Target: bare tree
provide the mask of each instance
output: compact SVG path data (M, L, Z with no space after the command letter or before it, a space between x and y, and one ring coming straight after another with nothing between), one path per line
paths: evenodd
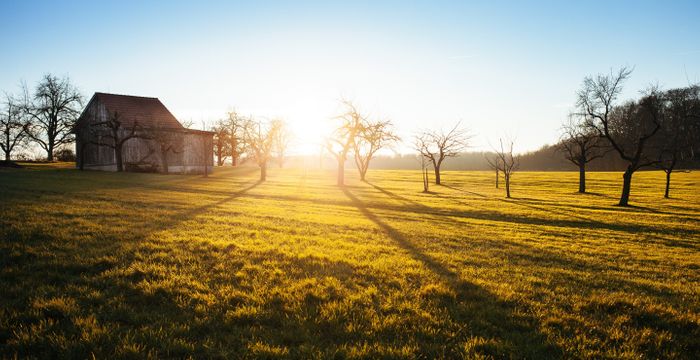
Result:
M260 181L265 181L267 176L267 166L268 162L272 156L272 152L274 144L274 140L279 124L274 122L269 122L264 124L251 118L245 124L243 131L244 136L243 138L248 149L250 149L260 169Z
M358 133L362 130L363 123L366 121L366 117L360 113L356 107L351 101L343 99L341 103L345 109L341 115L335 117L334 119L339 120L339 124L333 132L326 140L326 150L334 156L338 164L337 171L337 186L344 186L344 169L348 154L353 148L354 142Z
M513 173L518 169L519 163L518 156L513 156L513 150L514 140L506 140L505 146L503 139L499 139L500 148L494 149L495 153L491 158L486 157L490 166L502 172L504 177L506 190L506 198L510 198L510 181Z
M498 158L496 157L495 156L492 162L490 162L489 155L488 153L485 157L490 166L494 171L495 169L495 188L499 189L500 169L500 163Z
M356 135L353 145L355 162L359 172L361 180L365 181L366 174L369 167L370 162L377 151L394 143L401 140L394 132L392 123L388 120L383 121L379 120L377 121L366 121L360 130Z
M2 114L0 112L0 148L4 153L4 158L7 163L12 159L12 151L18 146L24 143L27 138L28 118L25 109L18 100L9 94L5 93L5 100L3 104Z
M54 155L54 150L63 145L74 142L73 129L82 108L83 96L67 77L62 79L47 73L39 83L31 99L28 90L24 85L25 101L25 108L31 116L31 124L28 128L28 136L47 152L47 161L53 161Z
M278 166L283 169L285 158L286 153L293 139L293 135L290 128L286 122L280 119L276 119L272 121L276 124L272 125L278 130L275 133L273 144L273 151L277 160Z
M594 131L588 127L583 122L575 121L576 117L573 113L562 127L562 134L559 144L559 150L563 152L565 158L579 168L579 193L586 193L586 165L593 160L603 157L607 153L606 148L602 138Z
M700 118L700 86L694 85L689 87L669 90L664 93L664 117L659 134L651 141L658 157L656 166L666 173L666 183L664 197L669 199L671 175L681 162L691 160L693 156L693 148L696 144L694 127Z
M97 136L98 139L103 138L109 139L107 142L93 142L94 145L101 146L105 146L113 149L115 157L117 169L118 173L124 171L123 160L123 145L130 139L138 137L137 130L141 128L136 121L131 127L125 127L124 122L119 113L115 111L115 112L109 114L108 120L91 124L92 130Z
M653 165L656 161L650 160L644 150L650 138L658 132L661 124L660 112L661 97L657 90L652 87L638 102L632 101L618 107L614 104L622 90L622 85L629 77L632 70L623 66L616 74L612 72L608 75L600 74L595 77L586 77L581 90L578 93L577 105L580 111L579 115L583 116L587 126L597 132L601 137L605 137L610 145L627 164L623 177L623 187L618 206L628 206L633 172L645 166Z
M211 129L214 134L213 138L214 146L214 151L216 155L217 159L217 166L223 166L226 159L230 156L231 152L231 142L230 138L229 127L227 121L222 120L218 120Z
M421 168L423 184L423 192L425 193L429 192L429 174L425 157L421 155L419 155L421 162Z
M186 119L188 120L181 120L180 122L183 127L187 129L191 129L194 125L194 120L190 119Z
M149 132L148 138L155 141L158 147L157 148L159 152L161 163L160 165L162 173L167 174L169 173L169 163L168 158L169 154L179 154L184 152L184 135L182 132L175 129L154 129ZM205 161L205 168L207 165Z
M229 138L229 144L231 160L231 166L238 166L241 155L246 151L246 141L241 141L244 136L245 128L250 119L247 119L239 114L235 110L229 112L227 121Z
M446 133L442 130L438 131L424 131L415 137L415 149L432 164L435 175L435 183L439 186L441 182L440 169L443 162L446 158L457 156L466 149L471 138L467 130L460 128L460 121L451 130Z

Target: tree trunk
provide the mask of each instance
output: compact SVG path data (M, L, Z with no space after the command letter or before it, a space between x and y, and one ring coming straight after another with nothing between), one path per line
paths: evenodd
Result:
M280 169L283 168L284 164L284 157L282 156L280 156L278 160L278 164Z
M164 174L168 174L169 172L169 168L167 158L167 152L161 154L161 163L162 171Z
M238 164L238 157L239 155L236 150L237 148L237 140L233 134L232 132L231 144L230 142L231 148L231 159L232 157L231 164L235 168Z
M510 198L510 175L507 173L504 174L505 179L506 191L506 198Z
M627 169L623 175L623 187L621 196L618 206L628 206L629 199L631 188L631 183L633 172L632 167L629 165Z
M440 171L440 167L439 165L434 167L435 179L435 184L440 185L441 183Z
M267 162L260 164L260 181L266 181L267 173Z
M581 193L585 193L586 191L586 186L585 167L585 163L581 163L579 166L579 188L578 192Z
M344 159L339 159L338 161L337 180L337 185L340 186L344 186L344 163L345 163Z
M4 151L5 155L5 162L10 162L10 152L9 148Z
M665 170L666 174L666 184L664 198L669 198L670 186L670 182L672 170L670 168L669 170Z
M122 150L121 146L117 145L114 149L115 152L115 156L117 168L118 173L123 171L123 167Z
M47 152L47 161L51 162L52 161L54 160L54 156L53 154L54 150L54 146L52 141L50 139L49 142Z
M223 158L223 151L219 148L217 151L217 165L219 166L223 166L224 163Z
M496 177L495 186L498 190L499 186L499 171L500 170L496 169Z

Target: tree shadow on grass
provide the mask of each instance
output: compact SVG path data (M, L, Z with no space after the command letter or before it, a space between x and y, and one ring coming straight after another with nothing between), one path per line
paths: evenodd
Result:
M442 304L454 322L464 326L461 331L444 346L447 357L459 356L464 349L465 343L475 337L497 342L501 346L476 349L477 354L500 357L552 358L561 356L561 349L549 342L545 336L537 331L535 321L515 314L515 305L499 298L481 287L463 279L447 266L424 252L410 240L369 210L365 204L346 188L343 192L358 210L386 233L388 237L415 259L419 261L449 286L458 295L453 299L444 299Z
M683 227L659 227L652 224L636 224L610 223L593 220L576 214L559 213L553 210L528 204L527 201L516 199L509 200L497 198L493 199L506 203L529 208L562 216L571 216L573 220L546 218L494 211L483 207L479 210L471 209L444 209L434 208L394 194L395 199L404 199L410 206L387 204L378 204L366 203L367 207L403 212L410 212L438 217L458 217L501 222L508 222L527 225L548 226L582 229L598 229L630 233L632 234L645 233L673 235L686 235L694 238L700 233L696 230ZM452 197L447 197L437 194L437 196L472 208L480 208L476 204L464 202ZM698 248L700 244L690 241L679 241L678 246L688 248ZM392 193L383 188L383 193ZM665 242L669 247L674 245Z
M132 345L144 351L156 350L165 357L187 357L195 353L208 351L199 338L203 332L215 328L214 322L198 324L193 308L183 307L182 302L193 294L184 289L173 293L157 288L147 293L135 287L140 281L160 280L162 275L133 268L134 264L150 265L152 260L150 252L164 253L179 245L154 238L144 242L154 234L196 217L216 207L240 197L261 183L254 182L215 201L176 212L165 219L158 219L152 214L162 203L129 203L129 209L117 215L97 218L103 227L96 230L88 228L79 236L80 228L64 233L50 231L57 224L4 227L0 218L0 236L4 240L0 247L0 264L5 271L0 272L0 279L5 286L8 299L0 301L0 311L4 318L0 325L0 356L30 356L65 358L87 358L97 354L107 357L119 356L120 352ZM148 327L152 322L180 323L181 328L193 328L178 339ZM128 214L130 233L119 232L119 220ZM56 219L63 228L71 224L71 217ZM194 347L183 346L182 338L187 338ZM90 331L102 331L94 335ZM144 256L150 261L143 263Z
M514 197L510 200L516 200L520 202L524 202L538 204L551 204L560 208L563 206L573 208L591 210L600 210L612 212L638 213L643 214L655 214L673 216L684 220L695 221L699 221L696 216L696 214L683 212L671 212L638 205L619 206L617 205L606 206L584 205L567 203L563 203L559 201L520 197Z
M505 240L499 240L492 245L496 247L494 253L523 268L531 268L535 271L555 272L558 285L569 288L574 292L581 288L590 289L609 289L610 292L623 291L654 297L658 302L668 304L670 299L682 300L682 294L676 293L672 288L656 287L643 281L634 281L627 278L609 274L611 267L604 264L597 264L561 253L528 245L524 243ZM669 354L682 354L687 350L695 354L700 347L699 336L700 326L687 318L656 310L637 304L622 302L621 307L610 310L606 308L598 309L597 304L594 300L585 310L584 316L593 317L605 327L612 318L627 315L631 318L628 326L636 331L643 331L647 328L651 328L660 333L667 332L673 334L674 341L666 340L656 342L653 338L638 345L638 351L650 357L665 357ZM387 232L391 237L412 253L414 257L424 262L429 268L450 281L459 283L458 276L427 255L421 254L418 249L397 231L370 212L366 205L351 194L346 194L366 216ZM675 246L697 248L697 246L673 241L664 243L668 246ZM595 334L603 342L608 341L608 334L598 330ZM402 197L375 186L380 192L398 199ZM596 276L577 276L578 271L593 272ZM572 332L577 330L571 328L557 330L554 332ZM657 276L653 271L645 277L653 279ZM574 326L585 327L588 325L580 324ZM674 307L683 306L675 303ZM601 222L600 227L606 226ZM582 217L578 218L589 221Z
M471 195L476 196L483 198L488 198L488 196L478 193L474 192L461 188L459 188L452 186L444 184L440 184L443 186L450 189L461 192L466 193Z
M692 236L698 236L698 231L692 229L682 228L663 228L642 224L609 223L588 218L564 209L557 207L558 211L542 206L537 206L546 203L554 203L551 201L534 199L532 198L519 198L503 199L498 198L494 199L504 203L511 204L549 213L556 216L566 216L577 220L545 219L500 213L500 217L507 221L537 225L546 225L581 228L604 229L632 233L659 233L672 235L681 234ZM628 209L591 207L575 205L566 205L579 208L589 208L593 210L626 211ZM689 248L698 248L700 246L694 242L682 241L679 240L676 245L680 247ZM670 213L646 208L636 209L629 211L648 211L648 213L652 213L672 215L678 217L678 213ZM699 221L694 218L681 218L680 219L688 221ZM453 187L449 187L453 189L464 192L471 193L465 190ZM674 246L674 244L664 240L663 243L669 246ZM466 205L474 205L461 202L460 203ZM457 201L455 199L447 198L453 201ZM483 195L472 193L481 196Z
M396 194L370 182L366 182L375 189L379 191L390 198L395 200L410 204L415 207L417 207L426 210L432 210L432 208L426 205L397 194ZM425 194L432 194L430 195L437 194L429 191L427 192L422 192Z

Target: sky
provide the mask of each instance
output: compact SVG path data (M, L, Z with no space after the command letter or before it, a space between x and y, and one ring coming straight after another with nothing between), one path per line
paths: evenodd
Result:
M573 107L576 92L584 77L628 65L635 69L622 97L631 99L651 83L669 89L700 81L699 1L433 1L275 1L215 1L23 1L3 0L0 4L0 91L16 92L22 80L33 87L45 73L68 77L88 98L97 91L159 98L179 120L192 120L197 128L208 126L234 108L244 115L286 119L296 136L294 153L315 153L332 125L332 117L340 111L338 99L350 99L373 118L391 119L404 142L396 151L409 152L414 134L424 129L446 129L459 122L472 133L472 150L487 150L502 137L514 137L516 152L530 151L557 141L561 124Z

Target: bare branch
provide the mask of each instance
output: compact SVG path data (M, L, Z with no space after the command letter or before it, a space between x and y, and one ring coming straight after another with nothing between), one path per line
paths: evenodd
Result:
M437 131L433 130L425 130L415 136L414 141L414 147L418 153L432 164L435 172L435 183L440 185L440 168L443 162L447 158L457 156L468 148L471 137L468 130L461 128L461 122L457 122L449 131L445 132L442 130Z

